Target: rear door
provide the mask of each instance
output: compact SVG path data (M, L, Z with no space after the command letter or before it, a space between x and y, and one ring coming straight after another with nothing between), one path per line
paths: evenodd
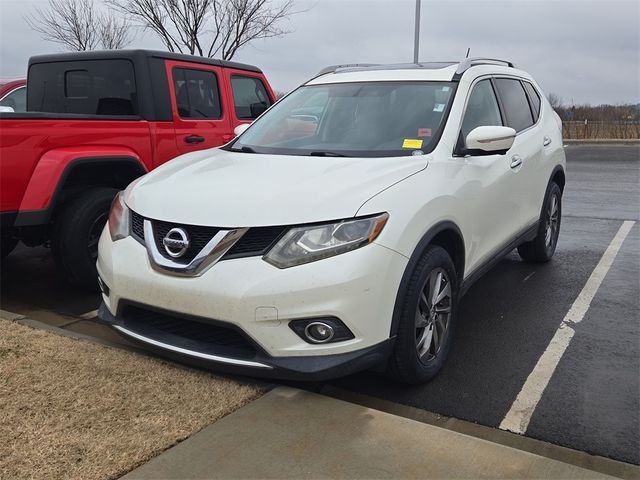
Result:
M167 61L166 65L172 102L172 107L177 145L181 153L216 147L224 144L232 138L232 127L230 117L229 107L225 99L222 84L221 68L211 65L204 65L175 61Z
M231 113L233 128L241 124L250 123L274 103L275 97L268 84L260 73L230 68L225 68L224 71L228 88L227 90Z

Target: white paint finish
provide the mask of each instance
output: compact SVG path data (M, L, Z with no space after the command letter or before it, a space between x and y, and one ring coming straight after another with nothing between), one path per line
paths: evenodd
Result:
M521 434L525 434L532 416L554 372L575 333L573 326L581 321L588 310L593 299L612 264L622 244L635 222L631 221L625 221L617 232L557 330L549 345L540 358L508 412L498 428Z

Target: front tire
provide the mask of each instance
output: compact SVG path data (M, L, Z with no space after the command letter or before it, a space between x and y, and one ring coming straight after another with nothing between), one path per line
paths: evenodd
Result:
M95 188L85 192L64 206L62 211L57 214L54 224L52 235L52 252L56 263L68 282L76 287L92 291L98 291L96 263L98 251L98 241L103 228L107 222L110 206L118 190L111 188Z
M0 259L4 259L14 250L18 243L18 240L9 235L3 234L0 238Z
M411 384L417 384L425 382L433 378L443 366L450 348L457 314L458 284L455 267L449 254L440 246L429 246L415 267L403 298L402 309L394 349L389 362L389 372L394 379Z
M551 182L548 188L543 208L538 227L537 235L532 241L526 242L518 246L518 253L524 261L542 263L550 261L555 252L559 235L561 220L561 206L562 192L559 186L555 182Z

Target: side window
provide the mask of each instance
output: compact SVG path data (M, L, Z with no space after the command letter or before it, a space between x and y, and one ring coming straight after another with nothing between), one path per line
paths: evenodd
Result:
M231 79L236 115L238 119L246 119L251 120L256 118L262 113L271 105L271 101L263 84L260 78L237 75L233 75Z
M4 106L13 108L14 112L26 112L26 87L21 87L6 95L0 102L0 106Z
M30 111L57 113L70 113L94 115L112 115L123 116L136 115L138 111L138 101L133 63L128 60L118 59L110 60L89 60L35 64L30 67L28 75L29 79L27 106Z
M498 78L495 81L506 115L507 125L513 128L518 132L530 127L534 123L531 110L523 87L519 80L503 78Z
M527 92L533 108L534 112L534 123L538 119L540 111L541 99L537 91L533 86L533 85L528 82L523 82L524 85Z
M181 118L192 119L221 119L222 113L218 83L215 73L203 70L183 68L174 68L172 73L178 113Z
M491 82L488 80L482 80L475 85L468 101L462 124L462 133L464 138L475 128L479 126L499 126L503 125L498 104L496 98Z

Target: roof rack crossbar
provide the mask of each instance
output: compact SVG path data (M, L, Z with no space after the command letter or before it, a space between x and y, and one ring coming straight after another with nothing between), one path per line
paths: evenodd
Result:
M456 72L456 75L460 75L466 71L470 67L478 65L498 65L516 68L514 64L510 61L500 59L490 58L474 57L472 58L466 58L460 63Z

